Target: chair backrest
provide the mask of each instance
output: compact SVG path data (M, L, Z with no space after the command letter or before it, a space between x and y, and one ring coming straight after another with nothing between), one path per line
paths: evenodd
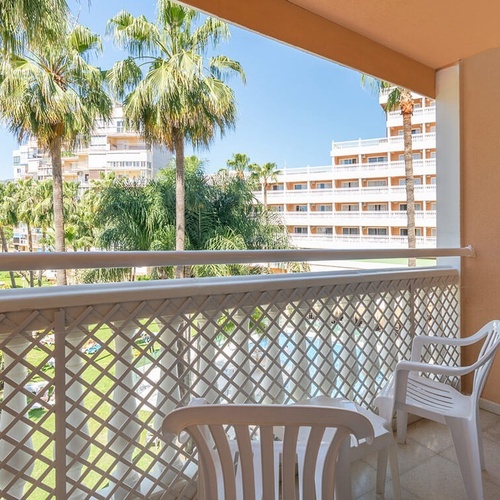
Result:
M488 375L498 349L500 345L500 321L494 320L483 326L472 338L477 338L477 342L484 340L477 359L473 366L475 366L473 384L473 396L477 399L479 398L484 387Z
M298 450L305 455L302 483L298 485L302 493L301 498L305 500L332 499L334 495L335 473L343 446L349 446L350 436L370 442L373 438L373 427L368 419L356 411L337 408L277 405L223 405L189 406L172 411L164 420L162 429L168 440L184 431L193 438L198 452L199 466L199 498L211 500L253 500L257 498L296 499L296 467ZM279 430L284 441L276 440L275 429ZM316 491L316 477L320 478L321 492ZM342 480L351 480L343 475Z

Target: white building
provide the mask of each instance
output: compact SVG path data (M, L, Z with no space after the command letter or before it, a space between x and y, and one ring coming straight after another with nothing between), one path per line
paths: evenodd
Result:
M270 209L282 213L295 245L302 248L348 248L407 247L406 198L402 118L399 111L387 113L386 137L342 142L332 142L331 156L333 164L326 166L283 169L276 182L268 185L267 202ZM415 108L412 120L413 146L413 163L415 182L415 198L417 247L433 247L436 243L436 173L435 102L414 93ZM382 107L387 101L387 93L382 93L379 100ZM257 197L262 201L263 197L260 192Z
M166 150L155 146L148 146L137 133L125 130L123 125L124 121L122 106L116 106L113 111L113 116L110 122L97 121L90 143L85 146L78 146L62 153L63 180L79 181L81 188L86 188L92 180L100 178L101 173L115 172L119 177L152 179L158 170L165 167L172 155ZM47 178L51 178L52 170L49 156L46 152L38 148L36 139L32 139L13 153L13 161L14 179L31 177L42 180Z

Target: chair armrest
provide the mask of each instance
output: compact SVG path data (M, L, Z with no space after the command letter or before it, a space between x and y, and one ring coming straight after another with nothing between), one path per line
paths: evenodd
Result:
M461 347L473 344L479 341L484 335L477 336L477 334L466 338L451 338L434 336L420 335L413 338L411 350L411 361L419 361L421 358L422 348L426 345L440 345Z
M458 367L434 364L412 361L399 361L396 366L396 378L398 372L407 372L414 371L451 376L462 376L472 372L476 368L476 364L469 366Z

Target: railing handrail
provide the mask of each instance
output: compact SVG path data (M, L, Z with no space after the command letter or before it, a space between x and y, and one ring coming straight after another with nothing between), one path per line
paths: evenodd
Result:
M251 263L274 262L302 262L323 260L343 260L364 259L424 257L449 257L453 256L468 257L475 257L474 247L470 246L459 248L384 249L322 249L300 250L251 250L229 251L116 251L104 252L100 251L82 252L36 252L0 253L0 271L7 271L61 269L109 268L153 266L199 265L206 264Z
M108 304L114 301L118 293L122 302L140 302L188 297L192 299L197 296L224 294L230 289L232 294L260 292L283 289L289 289L305 286L346 285L348 284L424 278L430 274L435 277L455 275L459 272L450 266L432 266L434 267L372 269L279 274L242 276L196 278L91 284L64 286L19 288L0 291L0 313L17 315L27 313L33 306L33 300L36 300L37 309L55 311L64 308L76 307L81 314L80 308L90 305ZM237 303L226 301L225 308L237 307ZM86 320L91 324L94 320L90 316ZM199 307L195 300L191 307ZM211 309L207 304L204 309ZM125 317L130 313L124 311Z

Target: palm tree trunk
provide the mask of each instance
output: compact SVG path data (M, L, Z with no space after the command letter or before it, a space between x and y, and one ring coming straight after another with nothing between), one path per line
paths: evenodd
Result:
M263 179L262 183L263 197L263 202L264 210L268 211L267 210L267 179Z
M176 251L183 251L185 248L185 193L184 170L184 137L179 129L173 130L174 147L176 158ZM175 270L175 278L184 278L184 269L182 265L178 265Z
M50 153L52 165L53 187L53 211L55 235L55 248L56 252L65 252L64 216L63 209L63 188L62 173L61 150L62 141L60 135L50 143ZM66 269L58 269L56 272L56 285L67 285Z
M405 167L406 187L407 219L408 248L412 249L416 248L415 215L414 182L412 148L412 130L411 119L413 111L413 99L410 91L404 89L401 93L400 107L403 118L404 148L404 159ZM416 258L408 258L408 266L412 267L416 267Z
M6 253L8 252L8 247L6 238L5 233L3 227L0 227L0 236L2 248L2 251ZM10 278L11 282L11 286L12 288L16 288L15 276L13 271L9 271Z
M28 246L28 250L31 254L33 251L33 245L32 230L31 226L28 222L27 225L27 232ZM32 289L34 286L34 271L30 269L29 274L29 285Z

